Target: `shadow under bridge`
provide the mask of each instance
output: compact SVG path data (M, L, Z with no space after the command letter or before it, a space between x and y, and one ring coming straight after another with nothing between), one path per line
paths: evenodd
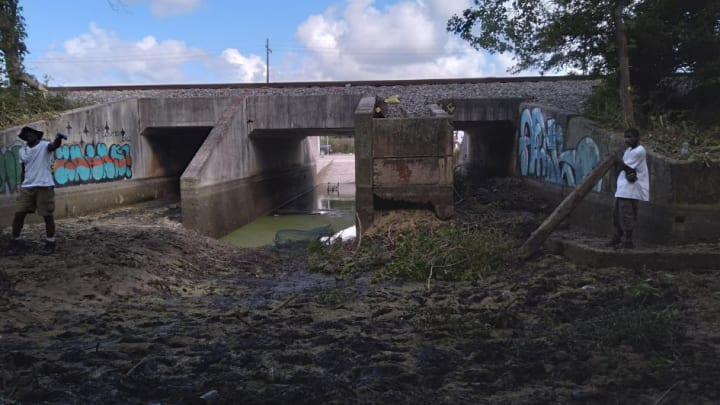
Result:
M316 168L319 151L319 135L353 135L355 110L361 97L354 95L278 96L259 96L234 99L227 106L181 177L180 185L183 225L206 235L217 237L228 233L279 207L288 201L313 189L316 183Z

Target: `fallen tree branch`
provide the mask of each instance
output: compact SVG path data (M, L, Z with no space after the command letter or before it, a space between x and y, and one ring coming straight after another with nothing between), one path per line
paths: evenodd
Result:
M550 215L531 235L521 247L519 251L519 256L522 260L526 260L536 253L550 235L584 198L592 189L595 185L613 165L618 155L624 149L618 149L603 160L599 165L594 168L581 184L576 187L557 207Z

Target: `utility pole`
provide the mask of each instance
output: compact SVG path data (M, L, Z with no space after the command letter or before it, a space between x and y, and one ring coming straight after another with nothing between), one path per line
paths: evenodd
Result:
M270 68L269 59L269 55L272 51L269 47L269 40L270 39L266 38L266 83L269 83L269 76Z

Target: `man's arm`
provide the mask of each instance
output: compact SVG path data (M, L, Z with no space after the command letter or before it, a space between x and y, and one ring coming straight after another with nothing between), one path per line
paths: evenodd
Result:
M68 139L65 135L58 133L55 138L53 142L49 143L48 148L48 152L52 152L59 148L61 145L63 139Z
M24 181L25 175L25 164L21 162L20 181L16 186L15 189L16 192L19 192Z

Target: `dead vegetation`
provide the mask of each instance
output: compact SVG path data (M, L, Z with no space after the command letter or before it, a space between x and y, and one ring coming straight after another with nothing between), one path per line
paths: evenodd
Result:
M47 258L35 254L32 243L22 256L0 256L0 334L4 351L0 354L0 403L123 403L342 403L633 404L714 403L720 401L718 362L720 282L715 270L662 272L651 269L585 268L548 253L524 264L504 260L476 272L471 266L490 252L504 258L508 245L517 246L546 214L542 205L511 179L471 187L457 208L457 218L448 225L420 212L381 216L375 231L358 245L314 246L310 254L238 249L197 235L177 225L177 208L160 204L84 218L58 221L60 241L57 255ZM42 228L32 224L26 234L39 235ZM0 236L0 252L6 247L7 236Z

